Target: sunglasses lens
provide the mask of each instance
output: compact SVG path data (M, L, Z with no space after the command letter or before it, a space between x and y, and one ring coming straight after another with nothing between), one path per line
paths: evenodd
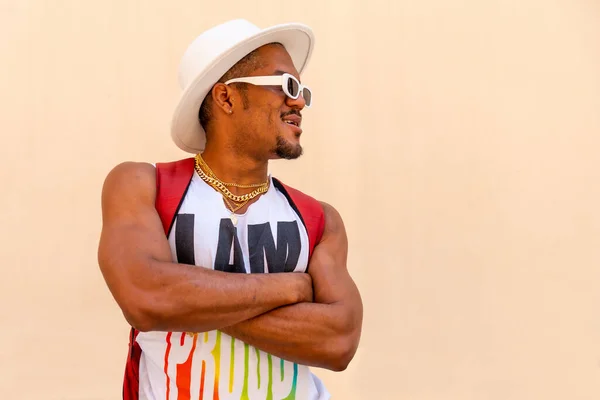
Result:
M287 91L290 96L290 97L294 98L294 99L298 97L299 91L299 86L298 82L294 79L290 77L288 77L286 84L287 88Z
M305 88L303 90L303 97L305 101L306 105L310 107L312 102L312 94L310 90L311 89Z

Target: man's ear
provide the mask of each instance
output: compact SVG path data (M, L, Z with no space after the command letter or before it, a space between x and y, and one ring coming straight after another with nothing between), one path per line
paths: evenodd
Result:
M231 114L233 111L233 103L232 99L233 95L233 89L230 87L222 83L218 83L212 87L211 93L215 106L217 107L227 114Z

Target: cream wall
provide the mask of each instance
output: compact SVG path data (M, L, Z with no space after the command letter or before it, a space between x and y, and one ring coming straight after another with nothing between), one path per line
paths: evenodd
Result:
M176 68L185 46L205 28L239 16L263 26L296 19L313 26L318 40L312 62L303 78L315 91L315 108L305 112L305 156L298 161L273 163L272 171L287 182L337 206L345 218L350 240L350 269L362 292L365 306L364 330L360 348L350 368L341 374L318 371L338 399L483 400L554 400L600 398L600 157L600 4L595 0L450 1L337 1L272 2L136 1L0 0L0 121L3 138L1 163L3 194L0 199L3 278L0 282L0 399L92 400L120 398L128 328L105 286L95 261L100 222L99 194L105 174L123 160L163 161L186 157L169 142L169 117L178 96Z

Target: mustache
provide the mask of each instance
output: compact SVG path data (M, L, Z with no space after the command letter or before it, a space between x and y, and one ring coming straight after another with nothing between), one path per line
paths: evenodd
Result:
M291 110L287 112L282 114L281 117L282 118L283 118L290 115L295 115L301 118L302 118L301 112L297 110Z

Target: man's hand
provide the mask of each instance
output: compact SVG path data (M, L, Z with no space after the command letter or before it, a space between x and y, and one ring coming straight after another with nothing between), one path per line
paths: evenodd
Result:
M173 263L171 250L155 207L156 191L155 169L152 165L143 163L124 163L113 169L106 178L102 194L102 212L103 224L98 253L99 266L109 288L127 320L133 327L141 331L171 331L202 332L217 329L243 321L279 307L306 301L312 301L313 295L309 278L303 273L259 274L241 274L227 273L202 267Z
M253 318L222 329L222 331L266 352L297 363L340 371L345 369L354 356L360 339L363 313L362 301L358 289L349 274L346 265L348 247L346 234L342 219L335 209L327 204L323 203L325 215L325 229L321 242L316 246L309 264L308 272L312 278L314 290L314 303L305 302L279 308Z

